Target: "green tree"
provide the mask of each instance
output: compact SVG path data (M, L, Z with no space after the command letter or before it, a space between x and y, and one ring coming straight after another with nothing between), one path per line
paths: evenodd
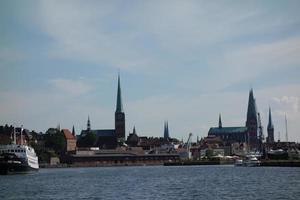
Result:
M52 149L57 153L63 152L65 149L65 139L62 133L58 131L56 133L46 134L45 137L45 146L48 148Z
M97 137L95 133L90 131L91 132L88 132L85 136L81 136L79 140L78 141L78 145L81 147L93 147L96 143Z

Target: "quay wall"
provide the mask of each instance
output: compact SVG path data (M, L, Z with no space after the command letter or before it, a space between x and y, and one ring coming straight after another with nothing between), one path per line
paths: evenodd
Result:
M300 167L300 160L261 160L261 166L270 167Z

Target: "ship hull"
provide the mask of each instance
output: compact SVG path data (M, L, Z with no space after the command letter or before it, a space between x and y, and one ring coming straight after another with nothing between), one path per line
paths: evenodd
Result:
M17 174L22 173L26 173L33 172L38 170L38 168L34 168L29 165L23 160L15 156L10 154L11 155L6 154L8 155L1 155L0 158L0 175Z
M21 173L28 173L38 171L38 169L32 168L30 166L26 165L11 163L0 163L0 175L18 174Z

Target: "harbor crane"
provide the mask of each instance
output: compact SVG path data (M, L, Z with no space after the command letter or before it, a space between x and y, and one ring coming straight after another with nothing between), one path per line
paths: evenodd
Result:
M258 135L259 145L259 151L262 152L263 150L263 143L264 139L263 128L261 121L261 117L259 112L257 115L258 115L258 129L259 137Z
M191 141L192 133L189 133L189 135L188 139L186 143L186 150L188 155L188 159L191 159L191 151L190 153Z

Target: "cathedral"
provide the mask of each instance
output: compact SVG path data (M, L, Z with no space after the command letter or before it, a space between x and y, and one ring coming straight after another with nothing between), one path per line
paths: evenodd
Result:
M89 116L88 118L87 125L87 129L82 131L78 142L78 146L81 147L98 147L104 149L113 149L117 147L119 145L124 143L125 139L125 114L123 108L121 92L121 88L120 77L119 75L118 78L117 99L115 114L115 128L113 129L91 129L91 124Z
M240 143L245 143L249 144L250 148L250 149L254 150L258 149L259 142L258 139L258 132L259 128L258 119L258 115L256 106L256 102L254 96L252 88L249 93L248 106L247 113L247 117L245 126L235 127L223 127L222 124L221 115L219 115L219 126L217 127L213 127L209 129L208 135L213 135L221 137L221 138L225 143L230 144L237 142Z

